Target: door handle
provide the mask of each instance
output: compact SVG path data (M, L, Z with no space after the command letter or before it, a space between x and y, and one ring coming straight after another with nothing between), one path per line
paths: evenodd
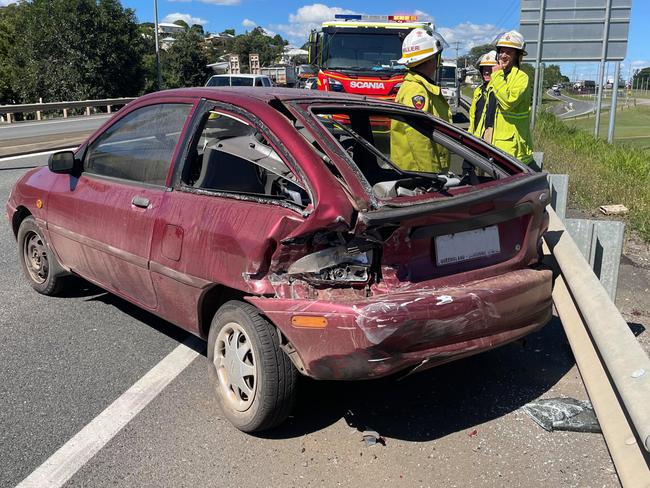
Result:
M142 208L148 208L150 204L150 202L148 198L140 196L134 196L131 202L134 206Z

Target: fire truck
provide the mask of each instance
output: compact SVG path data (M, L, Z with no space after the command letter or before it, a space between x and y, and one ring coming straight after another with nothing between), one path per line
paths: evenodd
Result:
M320 31L312 30L309 41L309 62L318 68L318 90L352 93L388 100L394 100L405 74L405 67L396 63L401 57L401 49L403 40L412 29L419 27L434 31L433 23L427 22L419 22L417 16L407 15L375 16L349 14L335 15L335 20L324 22Z

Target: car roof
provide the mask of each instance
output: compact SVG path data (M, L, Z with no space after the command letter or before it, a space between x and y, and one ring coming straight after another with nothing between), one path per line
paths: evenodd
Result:
M359 95L334 92L328 92L317 90L307 90L294 88L272 87L214 87L206 86L204 87L180 88L156 92L143 96L140 100L162 98L189 97L204 98L238 104L263 102L266 106L272 100L277 99L282 101L289 100L310 102L308 101L325 100L329 102L358 102L362 101L376 105L390 106L394 107L396 103Z

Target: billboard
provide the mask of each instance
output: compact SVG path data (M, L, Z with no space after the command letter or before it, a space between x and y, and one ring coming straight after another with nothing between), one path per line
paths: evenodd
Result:
M622 61L626 56L631 8L632 0L521 0L520 31L526 40L528 54L523 60L528 61L536 61L537 55L540 18L543 18L542 36L543 44L541 62L572 62L601 61L608 3L610 4L610 19L605 61Z

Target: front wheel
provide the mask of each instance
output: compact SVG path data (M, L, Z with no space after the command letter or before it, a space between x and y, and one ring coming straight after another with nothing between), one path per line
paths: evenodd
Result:
M45 295L55 295L61 290L64 271L51 251L49 245L32 216L24 219L20 225L17 237L21 264L25 275L34 289L38 292Z
M280 347L278 335L273 325L261 315L257 309L251 305L240 301L229 301L218 310L213 319L208 338L208 355L210 375L220 407L228 420L239 429L245 432L262 431L276 426L285 420L291 410L295 396L297 370Z

